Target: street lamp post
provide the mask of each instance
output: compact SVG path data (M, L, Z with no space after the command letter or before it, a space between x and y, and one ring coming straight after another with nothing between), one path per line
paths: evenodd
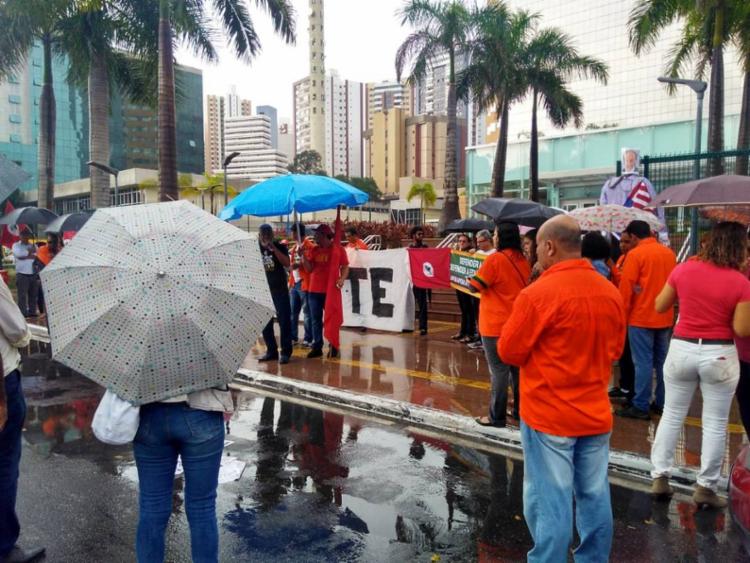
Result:
M223 177L224 193L224 206L228 205L228 195L227 172L228 165L241 153L237 152L233 152L226 156L223 162L223 171L224 179Z
M88 166L96 168L113 176L115 180L115 206L119 205L119 183L118 176L120 171L112 167L102 163L95 161L88 161L87 164Z
M702 139L702 121L704 94L707 88L707 83L703 81L687 79L664 77L659 77L658 81L664 83L689 86L696 94L697 98L697 108L694 145L695 159L693 167L693 179L700 179L700 155ZM698 215L697 210L694 206L691 210L691 233L690 246L691 254L696 254L698 249Z

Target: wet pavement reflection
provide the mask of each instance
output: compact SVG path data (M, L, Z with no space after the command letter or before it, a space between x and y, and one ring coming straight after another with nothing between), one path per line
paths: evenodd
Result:
M469 416L479 416L487 413L489 403L490 377L482 349L473 350L450 339L458 325L446 322L431 322L428 336L421 336L417 333L386 333L374 331L363 332L353 329L342 329L340 358L307 360L305 348L296 347L292 363L281 366L275 362L259 363L256 359L265 352L262 342L256 343L242 367L288 377L386 397ZM652 422L614 417L615 423L611 444L613 449L649 456L659 419L654 416ZM701 427L700 418L702 401L697 391L677 447L676 464L697 467L700 461ZM747 440L740 421L738 407L734 404L731 411L726 451L722 473L727 476L732 461ZM613 411L621 404L613 402ZM615 367L612 380L617 380Z
M523 463L417 434L394 425L389 426L241 392L235 396L237 411L228 422L226 454L247 464L239 479L219 485L218 506L223 561L523 561L531 543L522 514ZM90 423L102 389L84 379L52 365L47 371L23 377L29 408L19 504L24 538L47 544L50 561L132 561L137 509L137 487L131 448L101 445L91 434ZM653 503L647 495L613 485L615 537L612 561L750 561L742 549L742 537L726 511L696 513L688 498L678 498L667 504ZM173 514L168 534L168 561L189 561L189 538L184 511L181 475L175 479ZM419 401L435 400L431 381L424 380ZM332 380L345 377L343 363L325 373ZM440 404L453 405L449 392L437 397ZM401 381L396 377L376 385L394 384L394 393Z

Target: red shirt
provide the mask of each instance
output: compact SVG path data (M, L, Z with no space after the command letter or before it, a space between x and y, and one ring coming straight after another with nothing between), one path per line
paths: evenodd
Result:
M679 302L679 317L674 330L674 336L688 338L730 339L734 337L732 324L735 307L738 303L750 301L750 282L745 275L734 269L719 266L703 260L691 260L677 266L671 274L667 282L676 291Z
M538 431L559 436L572 437L594 435L610 432L612 428L612 417L608 391L612 363L621 355L625 338L625 320L622 300L616 287L597 272L587 259L573 259L558 263L544 272L539 279L524 289L515 301L512 314L504 326L498 344L498 350L503 362L520 367L521 417L526 424Z
M308 260L313 263L313 268L310 273L309 288L308 292L317 293L326 293L328 289L329 263L330 258L333 247L324 248L316 246L308 252ZM343 247L339 253L339 268L348 265L348 258L345 251L344 252Z

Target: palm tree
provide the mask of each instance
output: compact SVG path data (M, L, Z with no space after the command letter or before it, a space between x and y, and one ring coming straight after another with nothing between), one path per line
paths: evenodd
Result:
M407 195L407 202L417 197L420 198L420 209L421 223L424 224L425 220L425 209L434 205L437 198L436 193L432 184L428 182L421 184L413 184ZM439 233L441 231L439 226Z
M682 38L673 51L667 74L676 77L684 63L697 55L696 75L701 76L707 64L711 67L709 86L708 139L707 148L710 153L724 151L724 76L723 49L731 40L732 30L736 28L736 17L746 0L640 0L630 14L629 27L631 47L637 56L645 52L655 44L663 30L678 20L683 22ZM723 160L716 158L708 161L708 176L723 174Z
M744 10L736 20L735 42L740 54L744 74L740 118L737 145L737 150L750 149L750 3L744 4ZM748 175L748 157L744 155L738 155L735 162L735 174L742 175Z
M581 98L566 88L566 80L572 76L584 78L592 77L606 84L608 77L606 64L598 59L580 55L573 45L571 38L558 29L545 29L534 34L526 48L526 57L528 61L527 76L529 80L532 102L532 116L530 146L530 179L531 191L530 196L533 201L539 201L538 130L537 115L538 103L541 101L553 126L563 128L572 120L577 128L582 125L583 107Z
M412 85L416 85L425 79L427 72L435 57L442 54L448 54L448 65L447 134L444 179L444 202L439 221L439 230L443 229L450 221L460 218L457 189L457 167L456 148L457 126L456 57L465 52L467 42L473 25L471 11L459 0L438 1L434 0L409 0L399 12L401 24L411 26L414 30L405 40L397 51L395 65L399 82L409 64L407 82Z
M210 5L219 17L220 24L237 56L244 61L249 61L259 52L261 44L244 0L158 0L158 36L158 130L160 201L166 201L178 198L178 185L176 143L174 63L173 45L176 38L191 46L195 51L209 61L215 61L217 57L213 42L212 31L207 24L206 8ZM257 0L256 4L266 10L272 19L275 31L288 43L293 43L295 39L294 12L290 0ZM156 2L140 2L136 0L122 0L129 10L136 12L146 9L141 4L156 5Z
M469 44L470 64L460 73L458 81L458 93L460 97L473 99L479 111L495 110L500 119L500 128L492 174L492 196L503 197L508 138L508 120L510 107L525 96L530 86L526 50L539 16L525 11L512 12L501 1L488 6L475 18L476 26L475 36Z
M40 41L43 51L43 81L39 104L38 175L38 206L52 210L55 168L55 156L56 108L53 84L52 63L53 55L60 54L61 24L66 21L74 7L74 0L6 0L0 4L0 28L4 30L0 36L0 78L7 78L22 69L34 44Z

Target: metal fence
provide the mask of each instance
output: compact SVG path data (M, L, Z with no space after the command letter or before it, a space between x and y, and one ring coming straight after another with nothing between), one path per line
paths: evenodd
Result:
M670 186L690 181L695 178L695 170L697 160L699 165L699 173L701 178L709 176L709 170L720 171L720 173L748 175L748 162L750 158L750 150L731 150L715 153L690 154L659 156L641 156L641 165L644 176L649 179L658 193ZM690 232L690 211L683 208L665 209L665 216L669 231L671 247L677 252L686 251ZM698 238L709 229L710 224L702 219L699 223ZM618 160L617 165L617 175L621 175L622 163Z

